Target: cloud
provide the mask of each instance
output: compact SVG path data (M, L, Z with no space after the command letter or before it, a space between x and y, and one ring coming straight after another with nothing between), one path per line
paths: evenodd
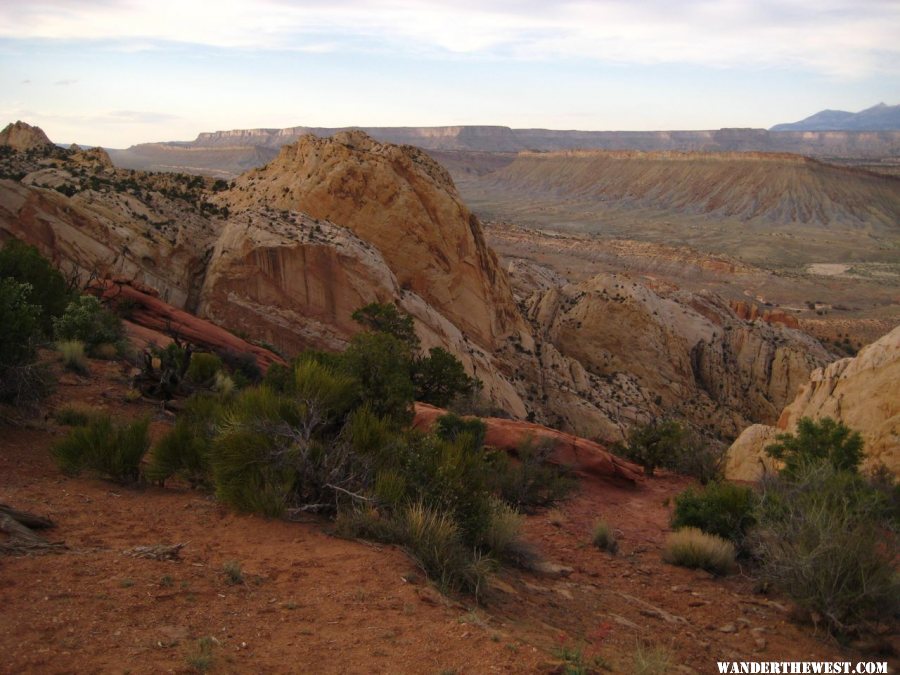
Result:
M77 83L77 80L73 79L62 79L54 82L54 86L68 86Z
M881 0L714 0L615 0L547 2L499 0L442 2L435 0L309 0L302 2L282 0L231 0L212 4L195 0L156 0L152 2L101 2L82 0L32 0L27 3L4 3L0 8L0 35L11 39L90 40L116 41L121 49L148 48L163 41L227 48L323 52L374 48L409 54L526 60L569 59L646 64L674 63L715 67L800 68L831 75L854 76L896 70L900 65L900 3Z

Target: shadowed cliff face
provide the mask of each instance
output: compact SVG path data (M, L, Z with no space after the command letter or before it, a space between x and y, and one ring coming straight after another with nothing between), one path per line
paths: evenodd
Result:
M403 288L415 292L454 323L483 348L492 348L508 335L521 329L510 288L493 252L486 245L480 224L462 203L447 172L424 153L412 147L380 144L360 132L338 134L331 139L305 137L284 149L270 165L237 178L233 188L219 197L234 213L249 207L295 210L344 226L379 249Z

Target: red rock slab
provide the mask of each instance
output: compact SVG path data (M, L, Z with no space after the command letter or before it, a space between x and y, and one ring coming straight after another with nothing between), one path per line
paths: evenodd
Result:
M485 444L514 454L521 443L530 439L537 441L547 440L553 443L553 453L550 462L570 467L582 477L608 479L635 484L642 480L643 474L642 467L612 454L599 444L590 440L534 423L489 417L480 419L487 425ZM430 429L439 416L447 414L446 410L422 403L415 403L414 427L424 430Z
M91 289L104 299L114 303L119 303L126 300L133 305L130 310L130 322L146 329L167 335L173 336L201 347L216 351L231 351L239 353L249 353L255 356L259 367L264 373L272 363L286 364L285 360L271 351L248 342L212 323L170 305L159 298L122 282L111 280L105 280L96 283ZM149 337L152 341L153 336L145 332L143 337Z

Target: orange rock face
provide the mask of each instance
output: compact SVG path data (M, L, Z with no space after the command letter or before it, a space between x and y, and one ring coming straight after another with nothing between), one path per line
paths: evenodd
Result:
M487 428L485 444L514 454L519 446L530 439L537 441L550 441L553 445L553 454L549 460L557 464L570 467L584 477L619 480L634 484L642 479L643 472L640 466L609 453L604 447L592 441L533 423L490 417L482 419ZM448 411L421 403L416 403L414 426L421 429L430 429L437 419Z
M139 326L168 335L175 335L191 343L216 351L232 351L238 353L249 353L254 355L260 368L264 373L272 363L286 363L282 358L270 351L246 341L216 325L175 308L158 298L127 285L107 280L96 285L94 290L108 301L119 302L126 300L132 303L131 322ZM152 339L153 335L143 331L135 331L138 337Z
M760 319L771 324L780 324L793 329L800 329L800 324L797 318L788 314L782 310L766 310L760 311L758 306L754 303L750 303L743 301L731 301L730 307L738 317L746 321L753 321Z
M489 349L505 336L522 327L508 282L494 254L486 244L480 223L463 204L447 172L423 152L413 147L380 144L361 132L343 132L327 140L308 135L281 150L277 158L266 167L245 173L235 181L235 187L218 198L233 211L256 207L299 211L347 228L380 250L402 287L417 293L481 346Z

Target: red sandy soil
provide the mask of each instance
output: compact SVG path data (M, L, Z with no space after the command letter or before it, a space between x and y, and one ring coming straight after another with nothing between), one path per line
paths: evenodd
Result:
M667 474L630 488L585 480L579 493L556 509L527 517L525 536L547 561L571 567L570 575L555 578L517 570L502 571L492 582L480 607L471 597L445 598L436 592L401 549L332 537L325 521L292 523L234 514L204 493L178 487L127 489L92 477L67 478L56 469L48 448L67 431L52 419L51 409L74 402L103 408L121 419L153 414L155 436L172 422L157 405L127 401L128 367L93 360L89 377L64 374L46 412L25 425L0 427L0 503L53 518L57 526L47 537L67 543L64 553L39 557L0 557L0 673L191 672L200 637L213 636L211 672L316 673L562 673L557 650L563 644L603 658L613 672L631 672L638 642L663 646L673 655L669 672L716 673L715 660L883 660L887 658L838 646L813 626L793 623L786 599L755 594L751 578L738 573L723 579L661 563L660 550L668 530L669 500L690 482ZM591 527L602 516L619 531L620 551L614 557L589 545ZM185 543L178 563L132 558L122 552L136 546ZM239 562L245 582L232 585L222 568L228 560Z

